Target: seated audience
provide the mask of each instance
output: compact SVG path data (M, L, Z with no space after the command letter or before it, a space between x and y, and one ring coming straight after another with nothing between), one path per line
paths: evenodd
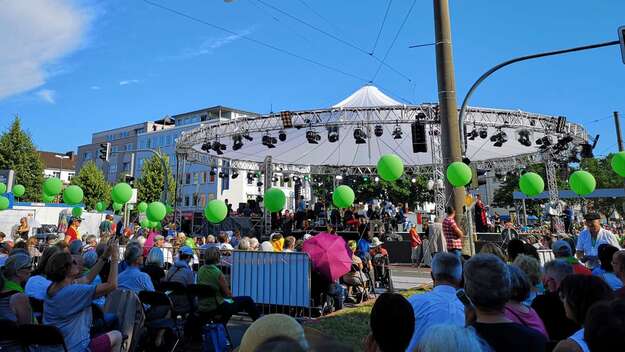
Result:
M575 274L586 275L591 275L592 273L587 267L580 263L578 259L574 257L571 245L567 241L563 240L559 240L554 242L552 246L552 250L556 259L561 259L566 261L572 265L573 271Z
M227 233L221 231L217 237L218 242L217 247L221 250L233 250L233 246L229 243L229 239Z
M197 302L201 319L202 313L212 313L216 311L220 313L223 317L222 322L226 325L231 316L239 312L244 311L254 320L258 319L260 315L253 300L249 296L232 297L232 293L223 273L217 266L221 259L220 251L216 248L209 248L206 252L206 264L200 267L197 276L197 284L209 285L217 289L215 298L205 299L201 299Z
M414 315L411 304L401 295L396 293L383 293L377 299L371 311L369 324L371 331L365 342L365 352L402 352L407 349L414 331L415 323Z
M502 260L502 261L507 262L507 258L499 246L492 242L487 242L489 243L484 244L480 250L480 253L488 254L492 254L496 256Z
M158 288L161 281L165 276L164 265L164 256L162 250L159 248L153 247L149 252L145 261L145 265L140 270L149 275L153 285L153 287Z
M259 249L260 244L257 238L255 237L251 237L249 241L250 241L250 250L254 251L258 251Z
M271 235L270 240L271 243L273 248L273 251L278 252L282 252L284 247L284 239L281 233L275 233Z
M559 341L565 339L579 329L579 325L566 317L566 314L558 293L559 288L563 279L567 276L573 273L573 266L563 259L556 259L545 264L542 281L545 288L545 293L536 297L533 301L531 306L537 313L543 322L548 335L552 341Z
M464 306L456 296L456 291L460 286L462 279L462 265L460 260L456 255L445 252L438 252L432 260L432 269L431 274L433 281L433 290L422 294L415 294L408 299L414 312L415 328L408 350L413 351L420 341L424 333L428 327L434 324L446 324L451 325L464 326L465 322Z
M508 242L507 249L507 255L509 262L513 262L519 254L525 254L525 243L518 239L513 239Z
M185 287L195 282L194 274L189 264L193 259L193 250L187 246L182 246L178 253L178 259L174 262L174 266L169 269L163 281L166 282L176 282L181 284ZM180 313L189 313L192 309L192 302L190 302L186 294L175 294L171 296L175 310Z
M60 247L55 245L53 245L48 247L44 250L36 269L32 273L25 286L25 294L30 297L43 301L45 297L47 289L52 282L45 277L45 268L51 256L62 251Z
M543 294L544 288L541 281L542 275L540 264L538 260L531 256L527 255L518 255L512 264L522 270L526 274L528 279L530 283L530 291L527 299L523 302L526 306L530 306L533 300L539 294Z
M488 351L483 347L482 343L472 327L466 327L454 324L450 325L444 324L437 324L429 327L425 330L421 340L416 349L409 349L406 351L431 352L477 352Z
M544 351L547 341L544 335L533 329L513 322L505 316L504 309L511 295L511 282L510 273L505 263L495 256L490 254L478 254L465 262L464 279L464 284L467 297L472 302L470 307L465 306L465 315L480 337L486 341L494 351L503 351L507 352Z
M107 282L98 285L82 284L73 284L74 278L79 275L78 268L73 262L71 255L63 252L54 254L49 260L47 267L47 277L53 282L47 290L44 306L43 324L54 325L60 330L64 337L68 351L121 351L122 337L120 331L113 331L96 337L92 339L90 335L90 331L92 324L92 301L96 298L106 295L117 288L117 265L118 248L114 244L109 252L112 264Z
M614 269L612 264L612 260L614 253L619 252L618 248L615 247L609 244L601 244L598 249L598 257L601 265L593 270L593 274L601 278L615 291L623 287L623 283L619 277L614 273Z
M588 312L584 324L584 338L591 352L611 352L616 350L625 346L625 300L620 299L611 301L603 301L593 305Z
M284 241L284 252L295 252L295 245L296 241L295 237L291 236L287 236Z
M28 255L22 254L17 254L9 257L2 268L0 268L0 319L12 320L18 324L26 324L33 323L33 314L28 298L24 293L22 286L26 281L30 275L32 266L31 259Z
M384 257L388 257L388 253L386 249L383 248L383 244L378 237L373 237L371 244L371 248L369 252L371 257L372 258L373 258L377 255L383 256Z
M575 275L569 275L562 281L559 292L562 301L568 318L576 322L580 327L585 321L587 313L591 306L597 302L609 300L613 298L613 291L603 280L595 276ZM584 338L584 329L582 328L566 339L561 341L552 352L585 352L589 351L588 345Z
M69 244L69 249L71 254L74 255L82 255L83 248L83 244L81 240L76 239L76 240L71 241Z
M37 237L33 236L28 239L27 244L29 256L32 258L39 257L41 256L41 253L37 247L38 243L38 241Z
M152 281L149 275L141 271L140 268L143 263L142 249L138 246L131 245L127 247L124 253L125 262L127 263L127 267L119 276L118 283L118 287L132 291L136 294L142 291L155 291Z
M357 247L356 241L350 240L348 243L348 247L352 254L352 261L351 270L342 277L344 283L350 287L354 287L358 289L365 286L367 282L367 277L363 271L364 265L361 259L355 254Z
M308 350L309 346L302 326L293 318L287 315L281 314L270 314L260 318L250 325L243 335L238 351L241 352L256 352L257 348L269 340L278 337L283 337L295 340L298 344L301 350Z
M541 333L547 338L549 338L544 324L534 309L522 303L528 298L531 289L531 285L528 277L520 268L514 265L508 265L511 281L511 295L509 300L505 307L505 316L512 321L527 327L529 327ZM516 262L522 256L520 256L514 261Z
M260 251L271 252L275 251L274 250L274 248L271 242L267 241L265 241L261 243L260 247Z
M612 263L614 270L615 275L625 284L625 250L621 250L613 254ZM622 288L615 291L615 295L620 298L625 298L625 287Z
M250 245L250 240L248 237L244 237L239 241L237 249L239 250L246 251L247 251L251 250Z

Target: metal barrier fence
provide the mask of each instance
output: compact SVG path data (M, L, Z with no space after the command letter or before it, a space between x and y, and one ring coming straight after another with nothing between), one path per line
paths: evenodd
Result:
M544 264L555 259L555 258L554 254L552 250L538 250L538 253L540 261L541 266L544 266Z
M251 296L255 302L268 305L274 305L294 307L311 308L311 262L307 253L286 253L264 252L234 251L232 256L231 285L234 296Z

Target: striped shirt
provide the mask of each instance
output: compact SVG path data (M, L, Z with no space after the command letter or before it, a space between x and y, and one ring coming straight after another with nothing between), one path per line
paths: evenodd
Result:
M462 243L460 237L454 232L454 227L457 226L455 221L453 217L448 217L442 222L443 232L446 240L447 246L447 250L462 249Z

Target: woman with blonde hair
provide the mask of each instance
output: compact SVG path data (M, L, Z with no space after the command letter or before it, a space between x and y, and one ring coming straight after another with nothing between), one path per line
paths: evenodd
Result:
M507 258L505 254L503 252L501 248L494 243L490 242L488 242L481 247L480 253L492 254L500 258L502 261L507 262Z

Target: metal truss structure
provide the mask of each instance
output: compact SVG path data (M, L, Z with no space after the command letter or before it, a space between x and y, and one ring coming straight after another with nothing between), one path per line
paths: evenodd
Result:
M444 166L442 152L440 126L432 124L429 132L430 136L432 159L432 175L436 215L437 215L439 219L443 219L445 214L445 208L446 204L445 197L445 192L444 188L439 186L444 184L444 172L443 168Z

